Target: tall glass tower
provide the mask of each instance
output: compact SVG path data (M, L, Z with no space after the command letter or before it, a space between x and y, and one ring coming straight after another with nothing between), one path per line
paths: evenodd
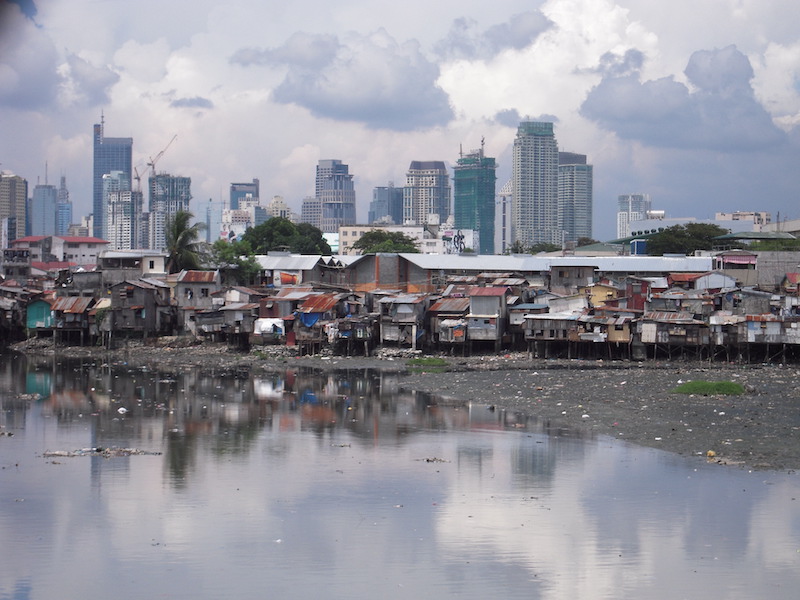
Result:
M340 225L353 225L356 221L356 196L353 181L353 175L349 173L349 167L340 160L320 160L316 168L315 197L319 202L321 210L320 228L323 233L337 233Z
M519 242L526 246L542 243L562 245L563 237L558 224L558 148L552 122L533 122L527 121L520 123L513 146L512 179L513 192L512 207L512 242Z
M93 126L94 149L93 172L93 235L98 238L105 239L106 209L106 203L103 194L103 175L116 171L122 171L130 181L132 174L132 138L108 138L104 136L104 118L101 117L101 123Z
M454 169L454 224L457 229L477 230L479 234L479 247L475 249L481 254L494 254L495 204L496 162L494 158L485 157L483 141L480 149L460 156Z

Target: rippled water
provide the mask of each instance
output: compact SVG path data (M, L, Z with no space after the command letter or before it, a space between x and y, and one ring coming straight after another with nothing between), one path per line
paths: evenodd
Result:
M612 441L587 438L544 422L488 409L480 398L459 407L399 389L398 378L360 370L321 375L290 369L267 376L189 369L173 375L128 366L50 360L39 364L0 356L0 417L0 442L0 599L77 598L670 598L795 598L800 587L800 486L796 475L737 470ZM67 457L61 454L92 448L136 448L152 454L104 457L90 451Z

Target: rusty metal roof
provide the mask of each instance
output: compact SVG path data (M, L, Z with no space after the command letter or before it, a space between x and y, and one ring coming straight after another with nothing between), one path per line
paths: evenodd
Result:
M298 308L298 312L305 313L323 313L333 309L338 303L341 297L337 294L323 294L311 297L305 300L302 305Z
M652 321L666 323L697 324L705 324L703 321L695 319L693 313L683 312L655 311L651 312L646 312L641 319L644 321Z
M182 271L177 279L181 283L215 283L217 272L215 271L206 271L191 270L187 271Z
M73 314L80 314L86 312L89 307L94 304L94 298L90 297L60 297L55 299L55 301L52 306L52 310Z
M439 300L432 305L428 311L433 312L463 313L469 310L470 304L469 298L451 297L447 297Z
M505 296L510 290L506 287L475 287L470 292L470 297L482 296L487 297L496 297Z

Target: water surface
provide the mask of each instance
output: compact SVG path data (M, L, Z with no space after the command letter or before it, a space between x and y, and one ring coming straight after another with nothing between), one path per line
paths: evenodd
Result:
M292 368L257 378L245 372L187 369L176 374L91 361L29 361L2 356L0 371L0 431L14 435L0 437L0 600L71 598L543 598L795 598L800 585L800 487L794 474L739 470L584 435L477 403L444 404L435 397L401 390L397 376L364 371L344 371L321 375ZM89 451L75 457L47 455L96 448L137 448L150 454L105 458Z

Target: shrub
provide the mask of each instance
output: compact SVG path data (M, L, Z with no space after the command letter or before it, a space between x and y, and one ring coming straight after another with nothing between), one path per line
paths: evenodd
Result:
M690 381L680 385L673 390L673 393L700 395L739 395L745 392L744 387L739 383L728 381Z

